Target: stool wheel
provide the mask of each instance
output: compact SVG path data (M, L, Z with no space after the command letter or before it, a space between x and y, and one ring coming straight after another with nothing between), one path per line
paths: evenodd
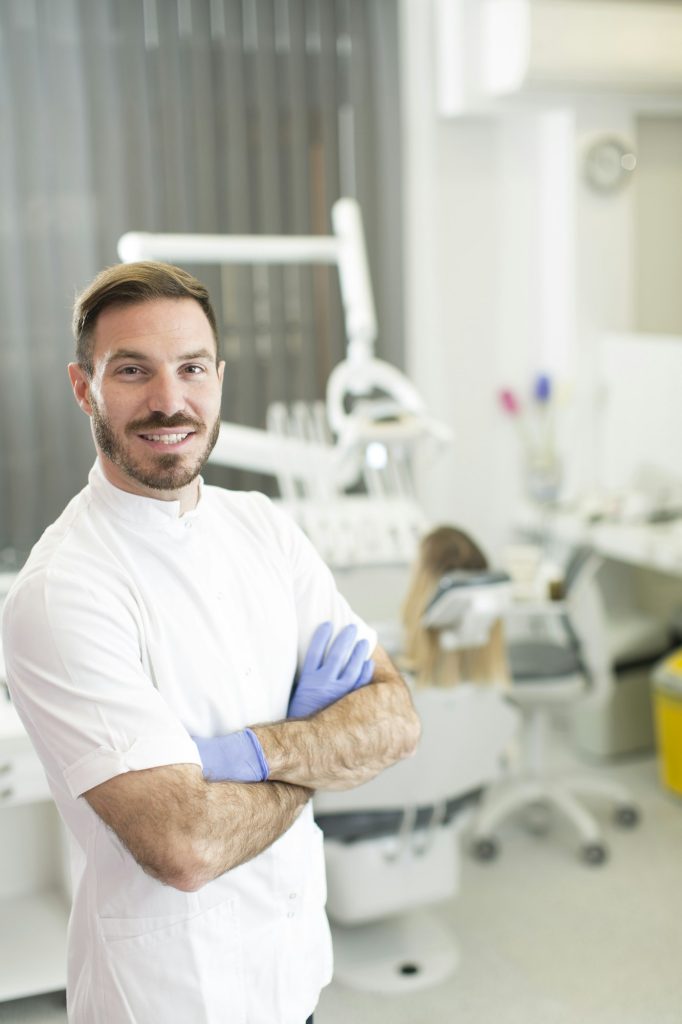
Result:
M599 843L588 843L581 848L580 854L582 859L588 864L594 866L601 865L606 862L608 855L606 847Z
M638 809L632 805L623 805L615 809L614 819L617 825L626 828L630 828L634 827L639 823L640 817Z
M488 837L484 837L476 840L473 845L473 853L476 859L483 861L490 861L496 858L499 852L499 844L493 839Z

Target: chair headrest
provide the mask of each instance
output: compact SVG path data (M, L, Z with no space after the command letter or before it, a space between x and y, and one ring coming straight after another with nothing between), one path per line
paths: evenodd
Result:
M441 578L436 592L429 605L433 605L442 593L457 587L484 586L510 582L509 574L501 570L457 570L448 573Z
M484 646L487 642L494 623L502 617L511 600L511 580L507 573L500 571L471 571L459 570L448 574L442 578L422 617L422 625L440 632L441 647L451 650Z

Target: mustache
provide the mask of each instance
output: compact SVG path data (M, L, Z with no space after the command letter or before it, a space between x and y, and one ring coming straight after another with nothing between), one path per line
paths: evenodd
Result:
M188 427L192 430L204 430L204 424L199 420L195 420L190 416L186 416L178 412L174 412L172 416L166 416L161 412L157 412L143 420L134 420L128 424L126 429L128 433L136 434L147 433L155 427L170 429L180 427Z

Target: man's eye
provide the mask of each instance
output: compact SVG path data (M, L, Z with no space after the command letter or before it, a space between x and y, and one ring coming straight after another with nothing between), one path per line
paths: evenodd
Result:
M129 376L138 376L141 372L140 368L135 366L124 366L117 371L118 375Z
M184 372L190 375L199 375L204 373L206 369L202 366L197 364L191 364L184 367Z

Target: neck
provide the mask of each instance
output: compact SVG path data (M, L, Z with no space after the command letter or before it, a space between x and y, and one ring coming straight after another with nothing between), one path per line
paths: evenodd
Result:
M184 487L171 490L164 490L156 489L142 483L130 476L101 452L98 452L99 461L103 474L109 483L121 490L136 495L162 501L179 502L179 517L196 507L199 499L199 480L197 476Z

